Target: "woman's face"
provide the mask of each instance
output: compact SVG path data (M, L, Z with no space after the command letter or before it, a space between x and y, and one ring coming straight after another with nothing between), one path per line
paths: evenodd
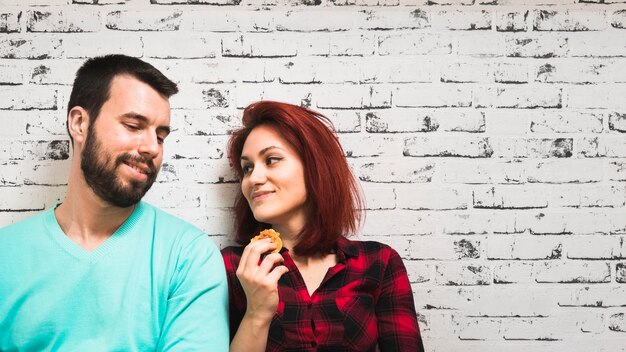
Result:
M303 227L306 222L305 206L307 198L303 166L301 159L293 148L273 127L262 125L253 129L245 141L242 152L241 161L243 176L241 187L244 197L246 198L256 220L260 222L268 223L279 228L285 226L298 231Z

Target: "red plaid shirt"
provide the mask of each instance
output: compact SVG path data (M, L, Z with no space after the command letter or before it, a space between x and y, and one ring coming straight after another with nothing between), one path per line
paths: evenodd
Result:
M280 302L270 326L266 351L375 351L377 346L382 352L393 351L424 352L421 340L411 288L405 268L397 252L388 246L377 242L351 241L342 237L337 242L337 265L329 269L319 288L310 297L303 279L286 249L280 251L290 272L281 277L278 286ZM243 247L229 247L222 250L227 273L229 288L231 340L236 332L246 310L246 296L235 274L243 251Z

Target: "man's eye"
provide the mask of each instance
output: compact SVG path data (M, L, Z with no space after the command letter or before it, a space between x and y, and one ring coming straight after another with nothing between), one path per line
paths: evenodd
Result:
M140 129L139 126L131 124L125 124L126 128L129 128L127 129L135 131Z

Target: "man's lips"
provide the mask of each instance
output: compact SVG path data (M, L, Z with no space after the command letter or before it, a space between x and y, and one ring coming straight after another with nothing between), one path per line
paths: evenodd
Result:
M140 173L148 175L152 174L152 171L149 166L146 165L146 164L134 162L130 160L125 160L124 163L125 164L132 168L136 171Z

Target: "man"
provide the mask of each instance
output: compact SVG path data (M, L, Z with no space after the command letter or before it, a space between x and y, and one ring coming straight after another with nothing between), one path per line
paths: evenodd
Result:
M78 71L68 105L67 126L74 150L66 196L62 203L35 216L0 230L0 351L228 351L227 286L223 262L217 246L197 228L140 201L155 180L163 158L163 142L169 133L170 113L169 97L177 92L177 86L154 67L138 59L121 55L109 55L88 60Z

